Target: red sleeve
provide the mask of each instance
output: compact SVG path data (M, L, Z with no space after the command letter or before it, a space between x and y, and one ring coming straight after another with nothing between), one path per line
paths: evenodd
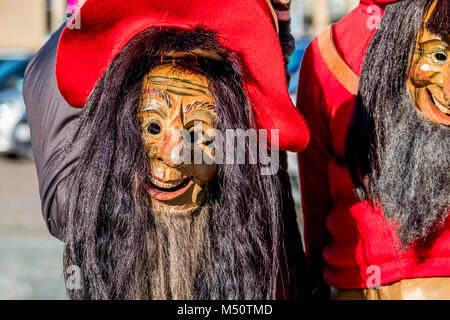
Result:
M319 77L324 78L328 71L320 55L316 38L307 49L303 59L300 73L299 88L297 99L297 107L305 117L311 129L311 141L307 148L298 155L303 209L305 246L310 274L312 278L313 288L323 282L323 249L328 242L329 234L326 227L326 219L331 207L331 199L328 174L328 165L332 156L332 144L329 129L329 109L326 103L325 92Z

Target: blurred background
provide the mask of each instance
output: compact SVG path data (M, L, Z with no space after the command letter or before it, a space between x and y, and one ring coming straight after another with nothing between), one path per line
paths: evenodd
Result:
M66 18L67 0L0 0L0 299L66 299L62 270L62 258L63 248L61 243L49 235L41 215L37 178L32 156L29 131L21 92L24 72L30 59ZM291 97L295 99L298 82L298 72L304 51L313 37L330 23L337 21L357 5L358 0L292 0L291 15L292 32L296 40L296 50L290 59L289 70L293 74L290 89ZM298 178L298 171L295 154L289 154L289 170L292 182L294 196L300 209L300 196ZM79 6L86 1L80 0Z

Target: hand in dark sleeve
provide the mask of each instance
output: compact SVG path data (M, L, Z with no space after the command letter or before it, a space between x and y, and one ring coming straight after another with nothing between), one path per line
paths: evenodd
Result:
M69 188L68 175L77 162L79 149L75 147L71 152L64 152L65 147L76 123L81 110L69 106L61 95L57 87L55 72L56 53L60 35L63 29L64 25L57 30L29 63L25 75L23 89L23 95L27 111L27 116L31 132L32 145L39 183L42 211L47 227L52 235L62 240L64 228L64 208Z

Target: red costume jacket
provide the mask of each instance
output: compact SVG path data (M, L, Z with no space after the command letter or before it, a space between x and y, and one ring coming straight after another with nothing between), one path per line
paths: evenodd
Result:
M415 248L405 251L398 251L398 239L381 212L371 209L368 203L359 201L354 192L353 184L344 160L345 141L355 102L357 87L336 78L336 71L349 80L356 77L356 84L363 65L364 52L375 30L372 26L375 12L370 6L376 4L380 6L382 11L389 0L381 1L361 0L359 6L340 21L333 26L332 34L335 50L346 64L340 65L328 65L319 45L320 36L314 40L307 50L301 68L297 106L304 116L310 126L312 139L306 150L299 154L299 160L304 218L305 244L309 266L316 285L323 279L326 284L339 288L366 288L373 285L373 272L379 272L380 285L386 284L407 278L450 276L450 228L448 224L433 236L434 241L426 248Z

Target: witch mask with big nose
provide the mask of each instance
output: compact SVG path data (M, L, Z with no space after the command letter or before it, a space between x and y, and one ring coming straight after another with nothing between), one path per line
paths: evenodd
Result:
M174 63L170 63L153 68L143 79L141 103L137 115L145 148L150 160L150 170L146 184L148 192L151 198L154 211L166 211L176 213L184 213L193 211L205 201L211 182L216 174L217 168L213 161L203 162L199 164L195 161L187 161L186 154L202 153L204 157L214 158L214 151L210 146L212 139L207 133L215 128L216 121L215 102L207 80L203 73L195 69L178 65Z

